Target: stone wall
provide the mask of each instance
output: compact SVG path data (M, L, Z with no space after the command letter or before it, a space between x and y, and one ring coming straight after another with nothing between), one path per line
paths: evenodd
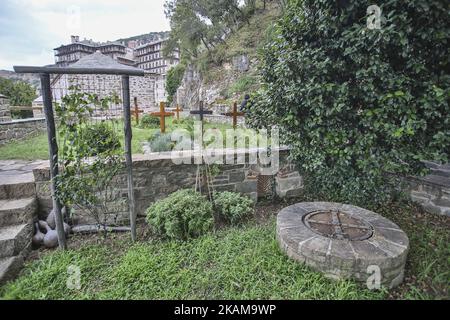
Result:
M133 155L133 174L137 215L144 216L146 210L153 202L166 197L177 190L195 187L197 164L175 164L170 153L155 154L146 155ZM263 179L268 183L270 189L262 195L262 189L258 188L260 181L260 168L258 164L227 164L218 166L220 172L213 180L214 189L218 191L234 191L248 196L256 201L258 197L277 192L282 197L297 196L303 188L303 183L301 178L287 159L288 151L283 149L280 154L280 174L274 174ZM50 193L50 185L48 163L34 170L37 195L39 202L41 218L51 210L52 204ZM117 177L115 193L119 196L126 197L127 193L127 178L124 174ZM94 223L90 218L82 217L75 222L79 223ZM190 162L191 157L184 156L176 159ZM125 210L122 217L124 221L128 220L128 215ZM249 157L248 151L245 157Z
M10 122L11 120L11 115L9 107L10 107L9 100L4 96L0 94L0 123L3 122Z
M46 131L46 126L45 119L42 118L38 119L31 118L33 119L14 120L7 122L0 122L0 145L2 145L14 141L18 141L26 139L32 137L36 136Z
M54 78L51 85L53 97L56 101L61 101L62 97L69 94L69 88L72 86L79 86L83 92L95 93L102 97L104 97L115 93L120 97L122 97L121 84L121 76L111 75L62 75ZM132 102L135 96L138 98L138 104L141 109L148 110L155 107L155 75L147 73L144 77L130 77L130 94ZM42 98L37 98L34 103L34 107L42 106ZM117 106L116 110L121 112L121 106Z
M450 164L442 165L430 162L425 162L431 171L431 174L425 177L415 178L409 178L410 185L411 199L422 206L427 212L435 214L450 216Z
M159 104L160 102L164 102L167 100L167 96L165 88L166 76L161 75L157 75L155 79L154 90L154 96L155 103L158 107L156 108L159 108Z

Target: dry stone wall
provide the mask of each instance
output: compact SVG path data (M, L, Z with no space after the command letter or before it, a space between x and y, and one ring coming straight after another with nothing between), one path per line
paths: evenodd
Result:
M141 216L145 215L146 210L153 202L166 197L177 190L195 187L197 164L175 164L171 157L170 153L155 154L146 155L133 155L133 169L134 187L137 213ZM232 191L246 195L256 201L259 197L258 182L259 165L255 164L227 164L218 166L220 173L214 177L213 186L216 191ZM52 206L50 187L50 180L48 164L47 163L34 170L37 197L39 202L40 216L44 217L51 210ZM287 197L298 194L303 187L301 177L297 174L297 183L292 183L292 176L287 184L283 184L283 176L276 179L276 175L268 177L273 190L280 190L280 195ZM127 196L127 177L124 173L116 178L114 192L118 198ZM280 153L280 166L285 173L286 169L294 170L287 158L289 152L285 150ZM75 223L82 224L95 222L86 216L80 215ZM120 219L128 223L128 214L125 209ZM281 184L276 187L274 183ZM246 157L250 157L247 152Z
M46 126L45 119L33 119L15 120L8 122L0 122L0 146L10 142L24 140L38 135L46 131Z
M410 185L411 199L422 206L427 212L435 214L450 216L450 164L443 165L430 162L426 162L426 164L431 171L431 174L425 177L411 178L409 181Z

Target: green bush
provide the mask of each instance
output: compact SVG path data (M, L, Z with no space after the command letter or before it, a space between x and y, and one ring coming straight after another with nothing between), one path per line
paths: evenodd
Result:
M113 152L117 151L121 149L121 144L118 136L110 126L107 123L103 122L101 123L95 124L87 126L82 132L82 138L87 149L87 156L96 156L103 153L108 152Z
M243 220L251 215L253 211L253 201L246 197L236 193L230 192L215 192L214 195L214 200L215 206L218 211L218 215L226 221L234 225L239 224Z
M183 63L181 63L176 66L169 69L165 85L165 88L167 92L167 101L169 105L173 102L173 99L176 94L176 93L182 82L186 67Z
M241 77L233 83L230 87L228 91L228 96L235 94L242 94L242 95L246 94L254 87L257 82L255 77L253 76L248 75L244 75Z
M179 128L187 130L190 134L192 137L194 133L194 127L196 119L195 119L192 117L187 117L185 118L181 118L178 120L174 120L173 124L177 126L177 128Z
M255 127L279 126L281 143L292 146L291 154L302 168L307 188L316 198L349 202L364 205L375 205L388 201L404 176L426 173L420 160L447 161L450 153L450 113L449 38L448 7L442 0L414 1L387 0L377 2L382 11L381 29L369 29L367 10L373 1L292 0L276 26L272 40L262 49L261 64L263 87L253 98L247 109L247 120Z
M160 126L160 119L156 117L154 117L148 114L144 114L140 120L139 128L156 128Z
M149 139L151 151L154 152L164 152L173 150L174 144L171 140L171 134L169 133L165 133L163 134L159 132L157 132Z
M4 78L0 78L0 93L8 97L11 106L31 106L33 101L36 97L36 90L33 86L28 83L21 81L17 81L9 79Z
M214 222L211 203L204 197L200 194L190 189L175 192L166 198L155 203L147 210L147 222L150 226L153 232L163 237L185 240L191 238L197 237L208 232L212 229Z

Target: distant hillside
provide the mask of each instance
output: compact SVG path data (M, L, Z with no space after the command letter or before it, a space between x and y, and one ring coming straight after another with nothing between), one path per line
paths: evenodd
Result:
M15 81L22 81L28 83L34 87L39 89L40 83L39 76L36 74L18 74L12 71L2 70L0 70L0 78L4 78L9 79Z
M122 43L127 46L130 41L136 41L144 43L152 42L157 40L160 38L166 38L168 37L170 32L168 31L162 31L160 32L151 32L147 34L140 35L127 38L119 39L116 41Z

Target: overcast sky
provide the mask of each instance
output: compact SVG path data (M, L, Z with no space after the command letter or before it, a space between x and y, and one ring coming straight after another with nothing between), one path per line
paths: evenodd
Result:
M143 34L154 31L169 31L169 21L165 18L163 5L166 0L1 0L0 5L0 69L12 70L13 65L45 65L54 63L53 49L60 45L70 43L70 35L79 35L81 39L85 38L99 41L116 40L120 38Z

